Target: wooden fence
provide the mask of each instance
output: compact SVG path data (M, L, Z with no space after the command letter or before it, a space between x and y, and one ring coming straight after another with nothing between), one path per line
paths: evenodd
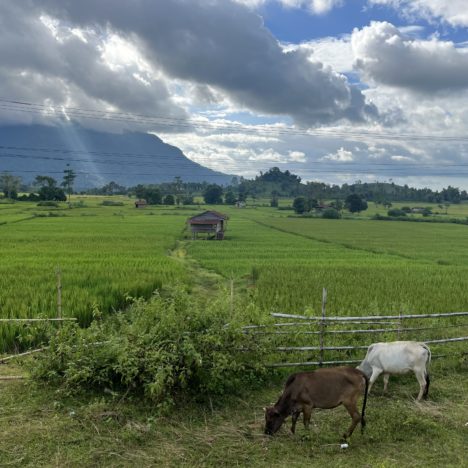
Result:
M274 318L294 320L289 322L281 322L268 325L251 325L243 327L244 332L259 335L271 335L275 337L282 336L286 337L290 336L295 338L306 335L311 335L318 338L319 346L295 346L291 344L287 346L276 346L272 349L272 353L290 353L315 352L318 356L318 360L279 362L268 364L269 367L317 366L343 364L353 364L361 362L364 354L361 359L325 359L325 352L340 352L365 351L372 342L356 345L326 345L326 336L363 335L384 334L388 333L395 335L397 339L410 332L435 331L468 328L468 323L463 324L449 325L437 324L437 326L418 326L404 327L403 323L407 321L431 319L438 320L468 317L468 312L459 312L424 314L411 314L360 316L326 316L327 290L323 289L321 316L310 316L281 313L271 313ZM444 337L437 336L429 338L417 338L418 341L430 344L443 344L468 341L468 336ZM357 324L376 325L380 328L338 329L329 329L331 325L339 326ZM318 329L304 331L304 327L313 327ZM450 355L433 355L433 358L446 357ZM383 323L394 327L382 327Z

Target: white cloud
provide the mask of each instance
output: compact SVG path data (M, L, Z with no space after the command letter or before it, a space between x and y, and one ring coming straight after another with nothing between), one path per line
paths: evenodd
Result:
M354 159L352 151L346 150L342 147L341 147L334 153L330 153L320 159L324 161L328 160L330 161L349 162L354 160Z
M425 18L423 19L433 20L437 19L447 23L453 26L468 26L468 6L466 0L367 0L371 5L384 5L392 7L402 14L408 17Z
M436 40L423 40L406 37L394 26L387 22L372 22L369 26L353 31L351 42L355 60L355 66L365 79L391 86L406 88L419 93L432 93L440 91L458 91L464 88L468 88L468 49L456 48L453 42Z
M287 8L305 8L313 14L321 15L327 13L334 8L343 5L344 0L233 0L239 3L248 6L252 8L256 8L269 2L276 2L281 4Z
M283 44L284 51L300 50L307 54L310 61L322 63L326 66L330 67L335 71L341 73L352 73L354 60L351 44L351 35L347 35L340 37L326 37L296 44Z

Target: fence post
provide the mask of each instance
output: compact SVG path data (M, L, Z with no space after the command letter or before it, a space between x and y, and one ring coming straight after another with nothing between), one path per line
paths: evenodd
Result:
M62 294L61 275L61 271L59 266L58 265L56 269L57 283L57 315L60 320L62 317ZM59 327L61 325L60 321L59 323Z
M326 288L323 288L322 295L322 319L320 323L320 350L319 363L319 367L322 367L324 359L324 338L325 324L326 306L327 296L327 292Z
M230 285L230 308L231 318L232 318L234 311L234 281L233 276L231 276Z

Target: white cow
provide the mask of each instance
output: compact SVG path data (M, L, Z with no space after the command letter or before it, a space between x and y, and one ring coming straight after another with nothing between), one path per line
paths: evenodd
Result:
M430 381L429 375L427 367L431 359L431 352L428 346L422 343L411 341L397 341L385 343L377 343L370 345L365 358L358 368L366 374L369 379L369 393L373 384L382 372L384 375L384 392L386 392L390 374L404 374L410 371L413 371L420 385L420 390L417 398L418 402L422 397L427 398L429 389Z

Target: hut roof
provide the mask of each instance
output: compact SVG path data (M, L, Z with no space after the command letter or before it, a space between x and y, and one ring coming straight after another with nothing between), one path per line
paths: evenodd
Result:
M188 224L208 224L212 222L216 223L221 220L226 220L230 218L228 216L213 210L209 211L206 211L200 214L195 216L188 219Z

